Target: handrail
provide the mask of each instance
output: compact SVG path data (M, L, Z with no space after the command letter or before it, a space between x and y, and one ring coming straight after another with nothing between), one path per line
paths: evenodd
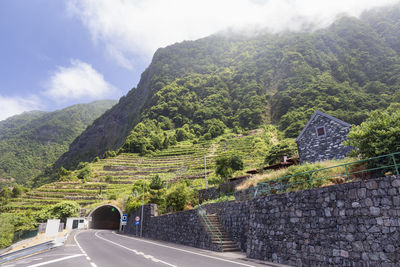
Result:
M198 209L198 213L202 218L212 236L218 238L221 251L222 249L222 238L221 240L222 234L219 229L214 226L209 219L206 214L206 212L203 207L199 203ZM214 234L214 233L213 229L217 231L220 234L218 235Z
M390 168L394 168L394 172L399 175L399 162L396 161L396 156L400 155L400 152L396 152L365 159L359 160L351 162L328 167L315 170L308 171L284 176L266 181L257 183L256 189L254 196L255 197L260 193L267 193L267 195L271 195L271 183L276 183L277 187L275 187L276 191L285 192L292 186L298 184L308 184L308 188L313 188L313 182L316 181L322 180L323 178L316 177L312 177L313 174L319 172L336 168L344 167L345 173L332 176L325 176L324 178L337 177L341 177L346 178L346 181L350 181L350 175L355 174L373 171L385 169ZM351 171L349 170L349 166L360 163L362 163L384 158L387 157L387 160L392 162L388 162L387 165L382 166L375 163L373 167L368 169ZM308 178L302 182L286 183L290 178L304 175ZM261 188L266 186L268 188Z

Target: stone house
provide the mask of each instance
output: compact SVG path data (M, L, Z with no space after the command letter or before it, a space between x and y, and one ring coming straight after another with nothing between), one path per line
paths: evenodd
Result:
M347 153L354 149L350 146L345 146L341 143L346 139L351 127L351 125L343 121L317 110L312 116L296 140L299 156L300 163L309 162L311 163L324 160L345 158Z

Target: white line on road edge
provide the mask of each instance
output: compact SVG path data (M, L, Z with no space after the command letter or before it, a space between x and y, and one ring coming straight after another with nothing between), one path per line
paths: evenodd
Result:
M250 265L243 263L233 261L216 257L199 253L183 249L173 247L145 240L140 239L138 238L122 235L117 235L114 230L112 233L118 236L119 236L147 243L153 244L159 246L168 248L184 252L192 254L210 258L214 259L231 263L244 266L253 267L254 267L254 265Z
M84 254L78 254L69 256L66 257L60 258L53 260L48 261L46 262L42 262L37 264L31 265L28 266L30 267L34 267L41 266L57 262L69 259L74 258L81 256L84 256Z
M96 267L98 266L94 263L90 261L90 259L86 253L80 245L76 238L80 233L79 231L78 233L74 235L74 240L77 245L81 251L86 257L90 263L92 267Z
M115 245L123 248L135 253L136 255L140 255L155 262L163 263L164 264L173 267L177 267L177 266L166 262L156 258L150 255L147 255L142 252L137 251L124 246L107 239L100 236L98 234L99 231L96 231L95 236L101 239L111 243Z

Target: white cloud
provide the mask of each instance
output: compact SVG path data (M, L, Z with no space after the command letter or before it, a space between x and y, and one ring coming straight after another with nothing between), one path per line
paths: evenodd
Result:
M229 28L240 29L247 29L252 26L265 27L274 32L285 30L298 30L305 25L314 25L318 27L324 27L330 24L338 14L344 13L358 17L363 10L399 1L396 0L245 0L125 0L68 0L68 11L79 18L90 32L94 41L103 43L111 56L124 67L132 69L133 56L144 55L149 59L157 48L181 41L197 39Z
M29 111L37 109L41 106L37 97L33 96L25 97L26 98L17 97L1 96L0 94L0 105L1 109L0 116L0 121L12 116L15 115L22 113L26 111Z
M102 74L98 73L92 66L87 63L75 59L71 61L71 66L67 67L58 67L58 68L46 84L47 90L43 94L59 103L65 103L78 100L87 102L90 101L102 99L112 98L114 99L120 97L121 93L119 90L105 80Z

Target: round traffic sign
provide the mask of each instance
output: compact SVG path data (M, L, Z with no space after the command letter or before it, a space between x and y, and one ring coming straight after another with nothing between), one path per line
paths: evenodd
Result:
M135 217L135 221L138 221L136 222L140 221L140 217L138 216L137 216Z

